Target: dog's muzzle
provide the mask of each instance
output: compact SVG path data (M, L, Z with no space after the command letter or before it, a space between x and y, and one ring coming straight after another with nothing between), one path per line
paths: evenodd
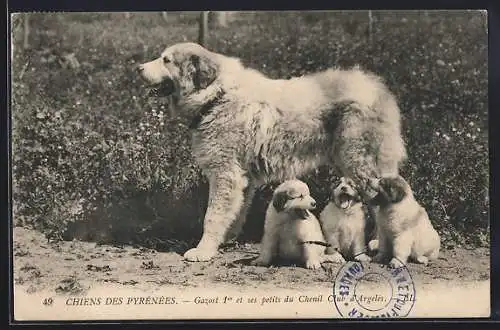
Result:
M353 199L350 195L345 193L341 193L338 197L338 203L340 208L344 209L348 209L352 205Z

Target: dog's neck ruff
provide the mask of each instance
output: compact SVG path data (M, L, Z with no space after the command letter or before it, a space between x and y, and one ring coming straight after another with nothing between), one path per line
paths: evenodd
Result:
M223 98L223 97L225 93L223 90L218 90L216 95L212 99L201 106L199 110L197 115L194 117L189 126L189 129L194 130L198 129L199 126L203 119L211 112L214 107L225 102Z

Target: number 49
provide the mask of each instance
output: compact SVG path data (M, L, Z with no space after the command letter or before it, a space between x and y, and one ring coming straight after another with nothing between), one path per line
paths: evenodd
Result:
M43 305L50 306L53 304L53 299L51 297L43 299Z

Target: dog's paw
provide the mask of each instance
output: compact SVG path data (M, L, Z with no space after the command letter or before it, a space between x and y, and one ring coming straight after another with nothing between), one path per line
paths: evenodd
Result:
M261 266L266 267L270 265L271 261L269 258L264 258L260 256L259 257L251 261L250 265L255 266Z
M316 259L310 259L306 261L306 268L309 269L317 269L321 268L321 264L320 260Z
M388 260L388 256L386 254L378 252L371 260L372 262L376 263L385 264Z
M420 256L415 260L419 263L422 264L427 265L429 261L428 257L424 256Z
M323 260L323 262L337 263L340 264L347 262L346 261L342 255L340 253L336 252L333 254L324 255Z
M375 240L371 240L368 244L368 248L370 252L373 252L378 250L379 246L379 240L377 239L373 239Z
M360 262L369 262L371 261L371 257L370 257L364 253L362 253L354 257L354 260Z
M201 249L197 248L193 248L189 250L183 255L186 260L195 262L208 261L212 259L217 254L217 250L213 251L214 250Z

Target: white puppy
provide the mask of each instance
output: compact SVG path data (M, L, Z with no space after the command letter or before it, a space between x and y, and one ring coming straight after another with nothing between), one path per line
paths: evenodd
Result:
M262 237L260 256L252 262L253 265L266 266L272 263L275 257L282 259L299 263L310 269L316 269L320 267L323 260L326 243L324 239L318 219L309 211L316 207L316 202L310 195L308 185L299 180L289 180L284 182L279 186L275 190L272 201L267 209L265 221L263 239Z
M327 205L321 213L319 218L323 232L329 246L326 250L328 257L331 262L343 263L347 259L359 261L369 261L372 259L366 254L365 227L365 215L362 208L361 198L355 189L353 181L342 176L339 183L335 183L332 187L331 201Z
M391 264L396 266L401 263L406 264L409 258L418 263L427 264L429 260L435 259L439 256L440 244L440 237L432 225L425 209L418 204L414 197L410 185L400 176L383 178L373 184L379 193L372 201L379 209L376 216L377 230L377 240L369 242L370 249L379 249L377 254L372 260L376 262L384 262L391 260Z

